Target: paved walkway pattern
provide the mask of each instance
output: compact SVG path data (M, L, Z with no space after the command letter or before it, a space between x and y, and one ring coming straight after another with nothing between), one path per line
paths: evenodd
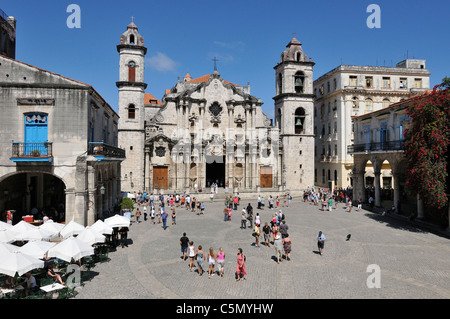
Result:
M425 231L399 220L366 211L347 213L341 204L331 212L321 210L315 206L295 198L289 207L280 208L285 213L292 244L291 260L278 264L273 258L275 254L274 247L254 247L250 229L240 229L240 213L249 201L262 218L262 224L269 221L276 210L256 210L256 201L243 199L238 210L234 211L231 222L223 222L223 200L207 203L205 214L199 216L182 208L177 208L177 224L172 227L170 217L165 231L160 223L153 225L150 220L132 223L128 237L130 242L129 247L119 248L109 254L111 261L96 265L92 270L92 279L79 289L78 299L156 299L160 298L177 299L283 299L287 298L304 299L324 298L329 299L356 298L361 299L408 298L450 299L450 240L444 236ZM188 269L188 261L182 262L179 241L184 231L195 246L202 245L205 252L212 246L216 252L222 246L226 254L224 277L214 276L209 279L206 272L202 277ZM236 255L240 246L246 256L247 280L239 282L235 281ZM380 270L380 288L368 288L368 278L376 273L367 266L377 264ZM322 257L317 252L316 235L322 230L327 239ZM347 234L351 234L351 240L346 240Z

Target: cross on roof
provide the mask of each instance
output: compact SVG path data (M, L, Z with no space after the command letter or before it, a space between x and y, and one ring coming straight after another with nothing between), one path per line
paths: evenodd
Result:
M211 60L214 61L214 71L217 71L217 66L216 62L219 61L215 56L214 59Z
M134 16L132 16L131 19L132 19L132 23L134 23Z

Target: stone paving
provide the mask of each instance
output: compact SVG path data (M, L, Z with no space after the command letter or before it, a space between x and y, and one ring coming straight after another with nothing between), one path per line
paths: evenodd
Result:
M255 247L251 229L240 229L240 211L250 203L261 216L262 223L269 222L275 210L256 210L256 200L243 199L238 210L234 211L231 222L223 222L223 200L207 203L205 214L199 216L182 208L177 208L177 225L171 225L170 217L165 231L160 223L153 225L149 220L131 224L129 235L130 246L109 253L110 261L96 265L92 270L92 279L79 288L76 299L228 299L344 299L383 299L387 298L438 299L450 299L450 240L445 236L426 231L400 220L366 211L348 213L341 204L331 212L321 210L315 206L295 198L289 207L280 207L285 214L292 243L291 261L284 261L278 265L274 259L275 252L273 247ZM216 252L222 246L226 254L224 277L214 276L209 279L206 273L202 276L188 270L188 261L182 262L179 241L184 231L195 246L202 245L205 252L212 246ZM240 246L247 258L246 266L248 274L245 281L236 282L234 274L236 266L236 253ZM375 275L368 265L378 265L380 270L380 288L368 288L367 281ZM322 256L317 253L316 235L321 230L327 238ZM346 241L347 234L351 234L351 239Z

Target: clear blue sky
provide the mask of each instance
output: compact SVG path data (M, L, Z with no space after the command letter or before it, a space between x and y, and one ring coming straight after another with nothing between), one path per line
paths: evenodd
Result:
M17 36L16 59L59 74L90 84L117 110L118 96L115 83L118 79L118 64L119 58L116 47L132 16L148 48L145 79L148 84L147 90L161 100L165 90L175 86L178 77L183 77L188 71L193 78L212 73L214 55L219 59L218 69L223 78L234 83L245 85L250 82L252 95L262 99L263 109L269 117L273 116L273 97L275 93L274 67L279 60L281 53L294 34L303 45L303 51L315 61L314 74L315 79L341 64L392 66L408 57L427 60L427 67L431 72L431 88L449 75L450 29L450 2L441 0L341 0L304 1L300 0L236 0L223 1L209 0L183 1L141 0L127 1L105 0L38 0L0 1L0 9L17 19ZM365 11L370 3L378 4L381 9L381 29L369 29L365 22L370 14ZM70 14L66 12L67 6L73 3L81 7L81 29L69 29L65 22Z

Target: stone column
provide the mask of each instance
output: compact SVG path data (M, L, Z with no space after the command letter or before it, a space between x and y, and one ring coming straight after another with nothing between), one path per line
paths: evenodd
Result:
M353 170L352 174L353 180L353 197L352 201L355 203L360 199L364 202L367 200L364 185L364 179L365 171L358 171L354 169Z
M375 197L375 205L376 207L380 207L381 205L381 194L380 181L380 177L381 173L378 169L377 171L374 171L374 179Z
M417 194L417 218L419 219L423 219L424 217L424 210L423 199L419 196L421 195Z
M398 211L398 206L400 199L400 173L393 171L392 172L394 187L394 205L396 208L397 213Z
M150 190L150 182L149 175L150 165L149 146L145 146L144 149L144 156L145 160L144 171L144 192L149 192Z

